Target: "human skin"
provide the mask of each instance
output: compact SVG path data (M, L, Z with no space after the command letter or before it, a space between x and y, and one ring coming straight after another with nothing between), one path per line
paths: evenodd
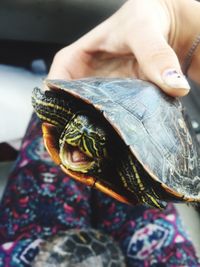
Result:
M55 56L48 77L50 79L77 79L90 76L117 77L132 77L150 81L156 84L164 91L168 94L174 96L182 96L187 94L190 88L183 74L182 69L186 57L195 39L200 33L200 3L194 0L129 0L115 13L110 17L85 35L75 42L59 51ZM200 47L198 46L193 55L191 63L187 75L197 82L200 82Z

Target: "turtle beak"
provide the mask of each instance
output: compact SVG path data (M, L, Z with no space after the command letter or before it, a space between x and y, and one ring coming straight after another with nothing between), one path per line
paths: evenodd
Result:
M78 147L75 147L68 145L68 152L70 159L72 163L81 163L79 162L85 163L83 162L87 163L88 161L92 161L92 159L91 159L81 151L80 150Z
M63 165L67 168L77 172L86 173L90 170L91 170L95 162L93 158L89 157L84 153L76 146L74 146L70 145L66 143L62 146L61 146L59 155Z

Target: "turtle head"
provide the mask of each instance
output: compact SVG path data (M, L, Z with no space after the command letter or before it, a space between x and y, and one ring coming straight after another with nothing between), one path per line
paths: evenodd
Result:
M60 144L59 142L60 150L60 158L63 164L66 168L76 172L95 174L101 173L102 169L101 170L103 161L107 158L107 136L104 130L100 126L96 125L94 119L90 119L88 116L80 114L75 114L73 118L68 122L60 138Z

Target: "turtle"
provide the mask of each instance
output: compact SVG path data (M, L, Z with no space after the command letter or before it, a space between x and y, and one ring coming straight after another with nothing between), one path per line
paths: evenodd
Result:
M32 104L35 112L42 121L42 127L45 146L53 161L61 167L64 172L76 180L99 190L121 202L132 205L142 204L162 209L170 202L181 202L200 203L199 150L196 139L180 99L168 96L155 85L147 81L130 78L117 78L89 77L84 79L74 80L45 80L45 91L37 87L33 89Z
M65 231L60 231L55 235L46 239L40 243L39 248L39 253L34 259L31 266L36 267L57 267L55 266L64 267L126 267L125 258L117 242L114 241L112 237L96 229L89 228L87 229L72 229Z

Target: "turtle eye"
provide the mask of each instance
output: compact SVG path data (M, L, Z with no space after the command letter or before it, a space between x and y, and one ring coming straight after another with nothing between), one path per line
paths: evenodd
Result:
M78 115L72 119L66 126L61 136L60 141L60 146L63 146L63 143L67 142L66 143L77 148L84 153L89 157L94 159L99 158L105 158L107 155L106 142L107 144L107 136L105 132L101 127L94 125L91 120L87 117L83 115Z

